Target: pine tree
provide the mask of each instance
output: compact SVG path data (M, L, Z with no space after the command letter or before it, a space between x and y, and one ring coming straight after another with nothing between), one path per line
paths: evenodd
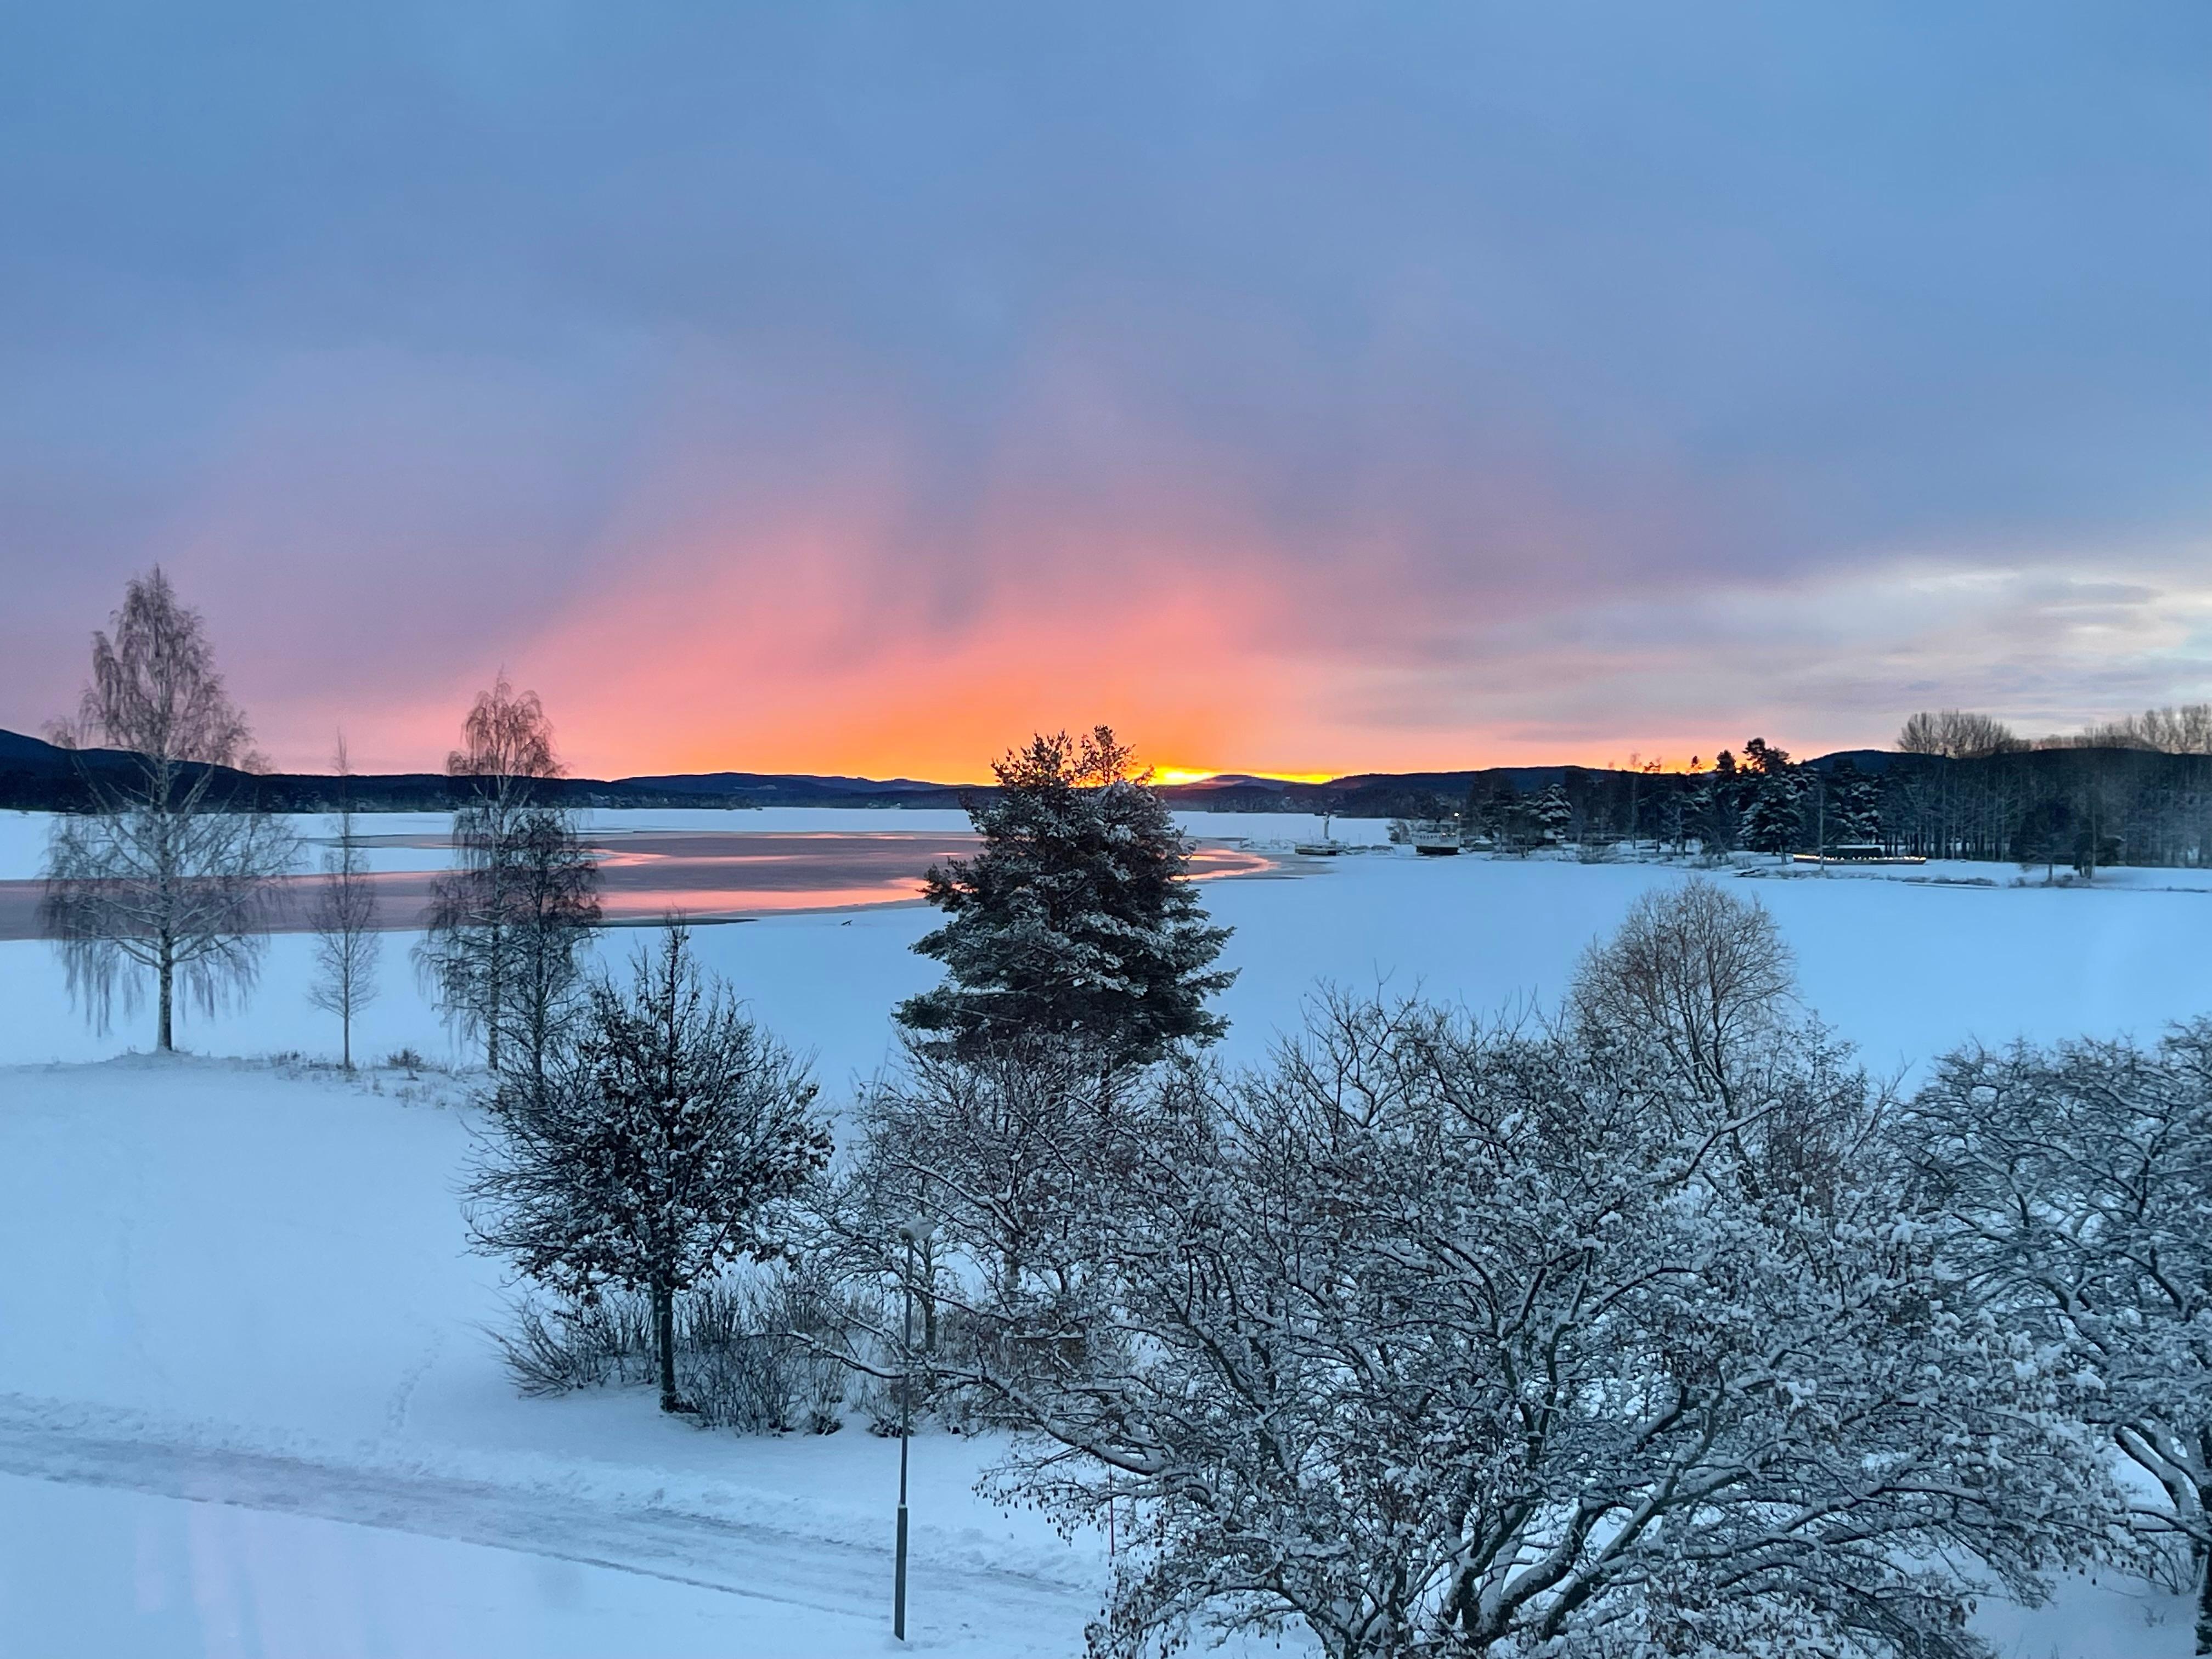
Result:
M1784 855L1795 848L1802 833L1802 816L1807 782L1804 769L1792 764L1787 752L1753 737L1745 746L1747 803L1744 828L1747 841L1753 850Z
M947 982L900 1004L896 1017L941 1054L979 1054L1002 1038L1060 1035L1087 1042L1108 1065L1148 1061L1179 1042L1211 1042L1226 1026L1204 1003L1231 981L1233 973L1212 969L1230 930L1209 925L1187 873L1189 848L1159 796L1132 769L1131 753L1103 726L1076 744L1065 733L1040 736L994 765L999 791L969 804L969 815L986 843L977 856L931 869L925 894L949 919L913 947L946 965Z
M735 1260L770 1260L783 1249L770 1224L775 1203L796 1193L830 1158L830 1134L812 1109L817 1090L805 1065L745 1018L725 989L705 981L690 952L688 930L672 925L657 951L639 951L627 990L602 979L589 987L583 1015L539 1072L517 1066L503 1076L489 1105L499 1135L471 1186L472 1233L479 1248L514 1257L523 1273L586 1304L610 1285L650 1297L663 1411L682 1410L674 1370L673 1298Z
M1752 809L1744 816L1743 834L1753 852L1791 853L1805 829L1805 780L1791 769L1789 772L1767 772L1752 783Z
M1699 842L1701 852L1709 858L1735 851L1741 835L1741 799L1743 782L1732 752L1723 749L1711 770L1692 788L1686 805L1689 826Z
M1536 826L1540 838L1548 843L1563 840L1572 818L1572 807L1562 786L1555 782L1540 793L1528 809L1528 816Z
M1837 761L1826 780L1827 830L1829 844L1861 844L1875 840L1880 833L1879 796L1876 781L1863 772L1846 757Z

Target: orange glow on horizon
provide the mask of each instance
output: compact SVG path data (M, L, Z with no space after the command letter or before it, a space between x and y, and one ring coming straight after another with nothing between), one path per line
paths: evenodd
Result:
M1194 784L1230 773L1306 784L1350 775L1552 763L1634 769L1660 754L1668 772L1741 740L1726 732L1603 729L1598 714L1572 735L1546 731L1483 678L1484 659L1472 651L1440 679L1398 665L1413 634L1389 587L1400 573L1387 543L1331 564L1288 559L1261 523L1218 500L1214 481L1163 481L1156 499L1118 499L1084 517L1017 491L994 498L961 530L960 562L912 556L896 463L875 477L863 459L836 498L739 510L673 462L676 477L640 479L636 520L610 524L607 537L623 549L621 584L580 594L474 670L364 718L357 708L298 708L268 744L301 770L319 768L333 726L345 724L361 769L437 769L472 696L502 661L516 685L541 694L572 775L600 778L725 771L903 777L953 785L988 782L991 763L1039 732L1111 726L1138 757L1214 757L1220 763L1155 763L1159 782ZM665 502L701 500L690 522Z

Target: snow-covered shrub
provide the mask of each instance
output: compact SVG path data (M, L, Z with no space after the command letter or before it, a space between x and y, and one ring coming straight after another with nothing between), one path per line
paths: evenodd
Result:
M520 1302L513 1311L513 1329L491 1333L520 1389L528 1395L549 1395L611 1383L644 1382L650 1374L653 1342L650 1304L642 1297L617 1293L585 1303L569 1303L550 1307L534 1302Z
M1694 878L1674 887L1647 892L1636 901L1614 936L1585 951L1571 984L1568 1006L1572 1022L1594 1042L1626 1040L1664 1055L1688 1087L1714 1094L1724 1105L1771 1063L1795 1064L1799 1052L1788 1030L1796 1006L1795 958L1767 911L1754 900L1740 899L1705 878Z
M879 1322L880 1314L805 1270L775 1267L756 1273L731 1273L677 1298L675 1368L678 1386L702 1425L747 1432L836 1432L848 1401L872 1412L880 1408L872 1391L853 1389L854 1375L836 1356L857 1328ZM493 1333L512 1375L524 1393L539 1396L603 1386L647 1384L658 1379L652 1299L645 1293L611 1290L589 1303L519 1304L510 1329Z
M842 1426L850 1373L836 1354L857 1318L867 1316L812 1273L779 1268L758 1276L726 1279L686 1297L678 1312L678 1383L704 1423L750 1431L833 1433Z

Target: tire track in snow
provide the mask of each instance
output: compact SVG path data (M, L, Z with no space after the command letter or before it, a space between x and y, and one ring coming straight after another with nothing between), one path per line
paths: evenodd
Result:
M127 1419L103 1428L89 1409L0 1396L0 1474L336 1521L577 1562L838 1615L884 1618L890 1588L890 1543L877 1550L690 1510L374 1465L359 1465L126 1432ZM965 1615L988 1609L994 1621L1041 1620L1077 1632L1096 1606L1078 1584L1018 1571L933 1562L917 1569L916 1593Z

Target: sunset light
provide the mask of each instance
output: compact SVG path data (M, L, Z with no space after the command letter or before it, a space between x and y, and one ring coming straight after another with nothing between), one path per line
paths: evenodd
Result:
M1175 785L1203 782L1225 775L1274 781L1317 784L1330 781L1340 774L1328 773L1249 772L1227 769L1204 769L1158 765L1151 769L1153 780L1160 784Z

